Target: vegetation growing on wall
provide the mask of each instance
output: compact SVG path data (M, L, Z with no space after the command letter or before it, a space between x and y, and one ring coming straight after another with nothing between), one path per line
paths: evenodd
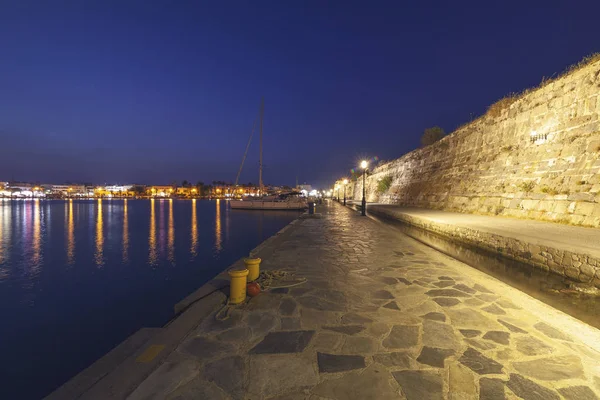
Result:
M429 128L425 129L423 134L421 138L421 143L423 147L428 146L438 141L443 138L446 134L442 128L438 126L436 126Z
M388 175L380 180L378 183L377 190L379 193L383 193L387 191L391 186L392 180L392 176Z

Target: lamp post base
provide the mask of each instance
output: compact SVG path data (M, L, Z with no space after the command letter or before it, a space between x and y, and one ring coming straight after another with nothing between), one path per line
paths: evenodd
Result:
M362 216L366 216L366 200L364 197L362 200L362 207L361 214Z
M343 205L346 206L346 198L344 198L343 201Z

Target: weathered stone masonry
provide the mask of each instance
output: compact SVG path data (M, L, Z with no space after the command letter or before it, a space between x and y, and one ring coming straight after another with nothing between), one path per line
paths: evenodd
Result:
M376 167L367 179L367 201L423 207L470 213L488 214L559 222L600 228L600 61L596 61L522 96L496 113L490 113L462 127L435 144L409 153L396 160ZM348 187L349 196L359 200L362 195L362 179ZM392 183L389 189L381 194L377 189L379 179L392 176Z

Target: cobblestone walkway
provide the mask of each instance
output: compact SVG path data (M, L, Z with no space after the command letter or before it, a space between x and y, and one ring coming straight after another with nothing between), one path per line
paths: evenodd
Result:
M530 399L597 399L600 392L600 354L580 342L566 329L562 329L526 310L524 304L515 304L508 294L513 289L433 250L388 227L333 203L320 209L324 219L305 219L293 228L287 241L263 262L263 268L290 271L309 280L305 285L263 293L241 307L236 308L224 322L209 317L135 390L130 399L335 399Z

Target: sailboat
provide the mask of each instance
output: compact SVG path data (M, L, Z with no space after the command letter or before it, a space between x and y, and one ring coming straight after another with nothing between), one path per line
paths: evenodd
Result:
M276 210L300 210L308 208L307 200L299 195L301 194L292 192L280 194L273 196L265 196L262 173L263 165L263 128L264 106L264 99L262 99L260 109L260 123L259 128L260 132L259 175L259 196L246 199L232 199L229 203L232 209ZM251 134L236 180L236 186L238 181L247 153L252 138Z

